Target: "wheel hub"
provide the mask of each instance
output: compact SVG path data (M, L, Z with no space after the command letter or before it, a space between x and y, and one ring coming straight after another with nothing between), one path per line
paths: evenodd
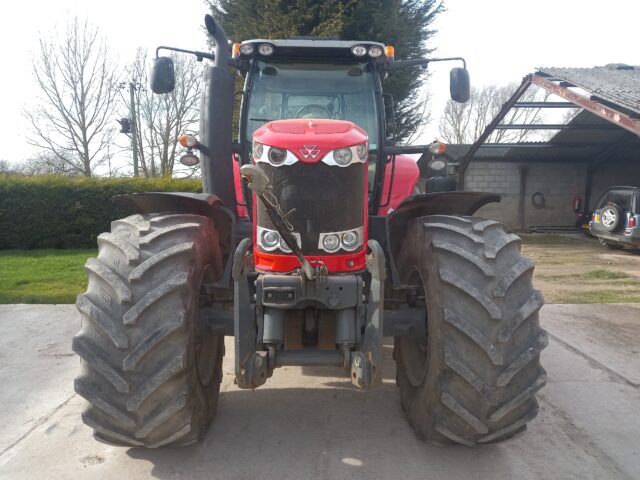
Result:
M605 210L602 214L602 222L606 227L610 227L615 223L616 219L616 217L615 213L610 210Z
M213 335L201 334L196 329L195 344L195 358L197 374L201 384L207 387L211 382L215 374L216 362L218 354L218 337ZM207 265L204 269L202 275L202 279L200 283L201 287L201 293L205 293L204 291L205 285L213 282L214 278L214 273L211 266ZM195 319L200 318L196 311Z

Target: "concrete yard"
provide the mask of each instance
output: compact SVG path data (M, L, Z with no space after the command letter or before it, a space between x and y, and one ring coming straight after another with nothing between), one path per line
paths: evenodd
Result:
M523 436L501 445L477 448L431 446L418 441L404 419L395 385L391 341L386 352L385 384L378 390L369 393L352 388L338 369L318 369L313 377L311 369L281 368L267 385L253 392L239 390L233 383L233 343L228 338L219 411L204 443L181 449L140 450L111 447L96 442L79 418L83 400L73 392L72 384L80 363L70 350L71 337L79 329L79 319L73 305L0 305L0 478L13 480L38 478L73 479L90 478L126 480L150 478L220 479L337 479L342 478L393 479L640 479L640 305L612 305L546 305L541 312L542 324L550 334L550 344L543 354L543 364L548 372L548 383L539 396L541 412Z

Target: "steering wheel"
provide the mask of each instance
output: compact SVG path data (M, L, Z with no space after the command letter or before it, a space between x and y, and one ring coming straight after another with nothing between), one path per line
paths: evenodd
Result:
M301 107L296 113L296 118L331 118L328 109L320 105L316 104L311 104ZM320 113L320 115L315 114L314 111Z

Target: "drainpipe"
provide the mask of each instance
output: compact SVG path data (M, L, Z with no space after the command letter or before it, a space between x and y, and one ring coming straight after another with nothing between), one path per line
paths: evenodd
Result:
M519 166L520 182L519 199L518 208L518 215L520 219L520 230L523 231L525 230L525 206L526 184L527 176L529 170L527 166Z

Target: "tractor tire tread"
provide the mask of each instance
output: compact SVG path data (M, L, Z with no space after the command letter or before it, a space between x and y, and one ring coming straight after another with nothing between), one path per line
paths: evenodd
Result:
M417 269L424 280L429 316L429 363L423 383L417 387L410 383L405 370L402 338L396 337L396 359L402 404L409 421L418 436L436 444L460 444L469 446L500 442L521 433L538 412L536 393L546 384L546 374L539 361L540 353L548 344L547 336L539 324L538 313L543 303L542 295L531 286L534 262L520 255L520 238L510 233L498 222L471 217L437 215L416 219L409 223L397 259L398 270L402 277ZM430 298L438 298L430 306ZM402 282L411 284L406 277Z
M81 314L82 328L73 340L72 348L81 358L82 371L74 383L76 392L86 400L86 408L82 416L84 422L93 429L95 439L114 445L151 448L166 445L178 446L192 444L203 437L216 406L222 372L223 337L216 337L208 343L214 363L211 381L207 385L201 384L196 368L195 351L196 319L200 277L205 265L211 265L215 271L219 271L221 259L214 222L210 219L199 215L168 214L131 215L111 223L112 231L98 236L98 256L87 261L89 284L86 292L78 296L77 307Z

